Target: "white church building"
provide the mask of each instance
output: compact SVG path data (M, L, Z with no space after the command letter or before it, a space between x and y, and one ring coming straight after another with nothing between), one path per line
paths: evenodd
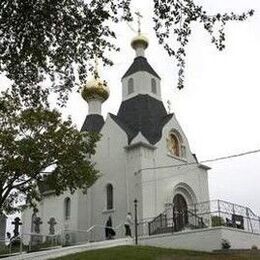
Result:
M124 224L127 213L131 212L134 216L134 200L137 199L138 203L137 212L139 221L147 224L138 226L140 234L146 236L167 233L167 228L171 228L171 233L175 231L188 231L194 228L203 228L211 226L212 218L211 209L200 216L193 205L202 205L201 203L209 202L208 173L209 167L200 164L190 148L188 140L178 122L175 114L167 112L161 98L161 78L149 63L145 55L145 50L148 46L148 40L140 34L130 42L136 54L131 65L122 77L122 102L116 115L109 113L104 121L102 114L102 104L109 96L108 88L101 79L94 79L86 83L82 93L83 98L88 102L89 110L81 131L93 131L101 134L101 140L97 143L96 154L90 159L95 162L101 176L85 193L77 191L73 194L65 193L57 198L51 191L44 191L44 198L39 204L37 213L29 209L24 212L22 218L24 234L35 233L35 217L40 218L40 228L37 233L46 234L54 234L66 231L67 239L76 242L82 240L86 234L92 232L91 239L96 241L105 239L104 226L110 216L116 232L116 237L124 237ZM219 222L230 218L234 224L235 218L226 216L218 217ZM158 219L165 222L164 226L155 224ZM51 219L55 222L51 232L50 223ZM244 218L243 223L247 223Z

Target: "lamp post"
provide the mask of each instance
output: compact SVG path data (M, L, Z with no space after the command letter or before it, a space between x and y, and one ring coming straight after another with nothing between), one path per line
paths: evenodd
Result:
M138 226L137 219L137 204L138 202L136 198L134 201L135 218L135 244L138 245L138 239L137 224Z

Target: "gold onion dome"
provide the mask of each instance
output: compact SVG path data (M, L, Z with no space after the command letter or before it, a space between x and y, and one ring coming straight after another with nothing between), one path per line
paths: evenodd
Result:
M149 43L148 38L146 37L142 34L138 34L137 36L132 39L131 44L132 48L135 49L142 47L142 48L146 49L148 47Z
M109 90L105 81L103 81L99 78L93 78L93 79L87 82L82 86L82 90L81 94L84 100L88 101L92 99L98 99L102 101L103 102L108 99L109 95Z

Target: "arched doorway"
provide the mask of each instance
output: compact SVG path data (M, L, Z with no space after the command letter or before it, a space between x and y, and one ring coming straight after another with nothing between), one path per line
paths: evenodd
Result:
M174 231L179 231L183 229L188 223L188 217L187 204L185 198L180 194L176 194L173 199L173 215Z

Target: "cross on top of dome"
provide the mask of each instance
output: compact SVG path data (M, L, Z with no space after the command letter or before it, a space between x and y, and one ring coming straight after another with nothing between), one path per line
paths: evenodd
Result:
M144 56L144 50L148 47L149 43L148 39L142 34L141 33L141 18L143 18L143 16L139 13L141 12L135 12L136 16L137 16L138 30L138 35L132 39L131 44L132 48L136 51L137 56Z

